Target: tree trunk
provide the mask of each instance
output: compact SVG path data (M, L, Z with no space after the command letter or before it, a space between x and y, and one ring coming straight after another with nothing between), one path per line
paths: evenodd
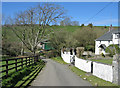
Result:
M23 57L24 55L24 46L22 41L22 43L21 54Z

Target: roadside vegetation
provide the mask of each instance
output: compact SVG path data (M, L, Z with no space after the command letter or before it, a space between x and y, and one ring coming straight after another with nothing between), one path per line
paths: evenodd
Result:
M44 66L46 64L41 60L39 58L39 61L35 63L28 66L24 66L23 69L19 69L22 67L19 67L18 70L20 71L16 72L15 69L9 71L8 74L7 80L5 77L3 78L2 79L2 87L4 88L9 87L13 87L11 88L16 87L27 87L37 75ZM8 68L16 67L13 65L12 66L8 66ZM5 71L2 75L3 77L5 75ZM15 63L12 61L10 63L9 61L9 65L11 63ZM6 64L4 63L6 62L2 62L2 65ZM5 70L5 68L2 68L2 70Z
M85 51L90 51L94 52L95 50L94 51L95 47L95 41L94 43L95 39L96 39L108 31L108 26L107 28L101 27L95 27L93 26L92 28L88 26L80 27L82 26L54 26L50 27L55 29L56 30L52 30L52 32L49 38L50 41L53 47L59 55L60 53L60 51L62 47L70 48L73 47L71 48L81 47L85 47Z
M49 42L50 40L52 46L56 51L56 53L60 54L60 49L64 46L69 47L67 48L74 47L72 48L80 46L81 47L85 47L85 50L89 50L94 52L94 40L102 35L106 32L108 31L108 27L106 28L103 27L105 26L97 27L98 26L94 27L94 25L92 28L88 26L82 26L84 27L78 26L57 26L59 25L55 26L54 25L47 27L47 28L45 32L46 37L43 37L49 39ZM14 56L14 51L18 54L20 54L22 50L21 51L22 47L24 47L24 52L30 52L25 46L22 46L22 44L19 38L17 38L15 34L12 30L12 27L9 27L3 26L3 33L2 31L3 37L3 47L4 45L3 49L3 51L4 49L3 54L6 54L5 50L10 51L7 54L11 52ZM20 28L16 26L16 29L24 28L24 26L21 26ZM21 34L19 33L18 33L19 35ZM47 34L49 35L46 35ZM9 49L11 50L8 50Z
M69 48L84 47L86 51L90 51L94 52L95 47L95 43L94 40L102 35L106 32L108 31L109 27L105 26L95 26L94 27L92 23L90 23L86 26L83 24L80 26L78 21L71 21L71 19L70 18L65 16L66 15L64 10L63 7L53 4L48 4L50 3L42 4L29 8L24 11L19 11L13 18L11 17L5 18L7 19L3 21L5 25L2 25L2 55L7 56L9 57L4 57L1 59L6 59L13 58L19 56L35 56L41 53L39 53L41 49L37 46L45 39L48 39L51 44L53 48L53 50L47 51L45 51L45 55L43 54L45 56L50 58L62 64L68 64L64 62L60 56L60 52L63 47ZM2 83L4 88L4 86L10 87L14 87L27 86L34 78L37 74L38 71L45 65L41 65L42 61L39 61L39 62L31 66L27 67L17 72L16 73L14 69L8 72L9 76L6 80L4 77ZM12 65L7 68L9 69L15 66L16 65ZM6 62L2 61L2 65L6 65ZM16 62L12 61L8 63L11 64L9 63L14 63ZM4 66L1 70L5 70ZM4 76L5 72L1 74ZM110 61L106 62L107 63L111 63ZM60 22L60 25L56 24ZM40 68L39 69L39 70L36 69Z
M73 72L79 76L84 80L86 80L90 82L93 86L96 86L96 88L103 88L101 87L105 88L103 87L108 86L111 88L118 88L119 87L120 88L120 86L118 86L107 81L101 79L92 75L90 75L83 71L73 66L69 66L69 67Z
M107 64L112 65L112 63L113 59L91 59L91 61L99 62Z
M63 61L61 57L51 57L53 58L49 58L61 64L67 64L67 63Z
M88 81L94 86L96 86L96 88L101 88L107 86L113 86L110 88L114 87L112 88L120 87L120 86L118 86L114 84L112 84L112 83L101 79L90 74L88 74L88 73L81 70L74 66L72 66L70 65L69 67L71 70L72 71L77 75L83 79L83 80L87 80ZM67 63L63 61L61 57L53 57L55 58L50 58L53 60L59 63L63 64L67 64ZM106 59L106 63L110 63L111 61L112 60L107 61ZM103 61L99 60L104 63L105 63L104 59ZM95 61L100 61L98 60L92 60Z

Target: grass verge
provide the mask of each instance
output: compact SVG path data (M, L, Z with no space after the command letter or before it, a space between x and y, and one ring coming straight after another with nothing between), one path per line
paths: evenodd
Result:
M93 86L98 86L95 88L101 88L107 86L109 86L111 88L120 88L120 86L118 86L114 84L112 84L112 83L101 79L92 75L87 75L87 73L81 70L74 66L69 66L69 67L72 71L83 79L84 79L90 82Z
M55 57L51 58L51 59L61 64L67 64L67 63L63 61L61 57Z
M104 88L106 86L109 88L120 88L120 86L118 86L114 84L113 84L110 82L104 80L92 75L89 75L85 72L81 70L74 66L69 66L69 67L75 74L79 76L84 80L84 79L88 81L94 86L97 86L94 88L102 88L103 87ZM54 58L50 58L53 60L59 63L64 64L68 64L64 62L61 57L56 57ZM104 60L100 60L104 63L106 62ZM107 63L113 60L111 60L105 63L109 64Z
M100 63L110 64L111 66L113 59L91 59L91 61L102 62Z

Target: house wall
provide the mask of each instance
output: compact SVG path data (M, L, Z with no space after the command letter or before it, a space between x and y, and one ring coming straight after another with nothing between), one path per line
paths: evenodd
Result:
M119 44L120 40L120 38L116 38L116 34L113 34L113 43L115 44Z
M42 49L45 49L45 44L42 44Z
M112 41L95 41L95 55L99 55L100 54L100 50L99 46L102 44L105 44L107 48L110 44L114 44L113 43ZM101 52L104 54L106 54L104 50Z
M93 75L97 76L98 77L107 81L108 81L112 82L113 80L113 71L112 66L101 63L93 62Z
M36 46L42 48L42 45L40 43Z

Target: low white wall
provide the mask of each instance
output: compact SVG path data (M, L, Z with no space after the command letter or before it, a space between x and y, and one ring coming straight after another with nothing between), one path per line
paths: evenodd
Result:
M93 63L93 75L102 79L108 81L112 82L113 80L113 70L112 66L100 63L94 62ZM75 56L75 67L76 67L86 72L91 72L92 68L91 66L92 62L92 61L82 59L78 58ZM61 50L61 56L66 63L70 63L70 57L73 55L70 55L70 52L64 52L64 55Z
M70 52L64 52L64 55L62 51L61 50L61 56L66 63L70 63Z
M112 66L100 63L94 62L93 63L93 75L97 76L98 77L107 81L108 81L112 82L113 80L113 71Z
M78 58L75 56L75 66L80 69L86 72L91 72L91 63L92 61L85 60Z

